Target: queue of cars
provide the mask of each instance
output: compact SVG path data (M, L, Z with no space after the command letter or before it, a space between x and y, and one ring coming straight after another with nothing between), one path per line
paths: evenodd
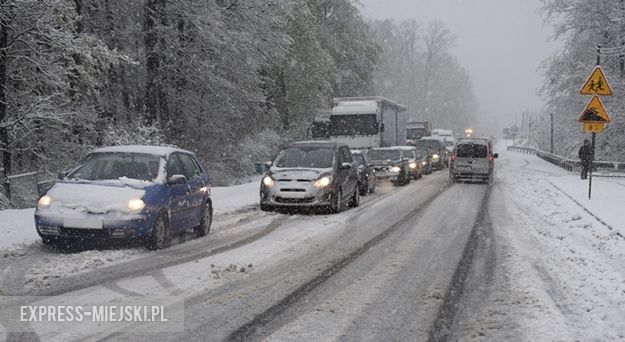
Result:
M77 240L107 240L140 239L149 249L160 249L166 247L172 235L191 230L199 237L209 233L213 217L213 206L208 175L192 152L176 148L148 146L118 146L94 150L79 161L73 169L60 175L59 180L40 197L35 213L36 230L45 244L65 243ZM496 155L488 139L459 139L448 160L445 148L437 139L422 138L412 146L400 146L351 151L345 143L322 141L308 141L291 143L278 154L274 161L270 162L260 184L260 208L264 211L283 208L325 208L337 214L347 207L359 207L360 196L374 192L379 181L388 180L401 187L431 172L433 168L442 169L449 163L450 181L491 181Z

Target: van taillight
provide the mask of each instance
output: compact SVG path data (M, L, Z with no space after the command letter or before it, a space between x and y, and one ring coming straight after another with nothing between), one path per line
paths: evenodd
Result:
M488 159L490 160L488 161L493 161L494 159L493 155L489 155Z

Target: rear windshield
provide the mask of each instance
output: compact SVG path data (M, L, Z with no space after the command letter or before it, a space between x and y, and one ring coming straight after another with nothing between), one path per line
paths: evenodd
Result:
M459 158L488 158L488 153L487 146L479 144L459 144L456 149L456 156Z
M435 149L433 150L440 149L441 146L441 142L437 140L419 140L415 142L415 146L418 148Z
M371 150L368 152L368 156L370 160L398 160L402 157L399 150Z
M360 165L364 165L365 163L363 155L359 154L353 154L353 159Z

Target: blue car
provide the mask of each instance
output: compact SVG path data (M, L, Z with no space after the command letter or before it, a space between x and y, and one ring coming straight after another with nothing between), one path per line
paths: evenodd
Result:
M82 159L73 170L64 175L39 199L35 215L36 229L45 244L76 241L127 239L142 239L150 249L160 249L166 247L170 236L178 232L193 229L198 237L208 234L212 222L213 210L208 176L191 152L175 148L151 146L117 146L95 150Z

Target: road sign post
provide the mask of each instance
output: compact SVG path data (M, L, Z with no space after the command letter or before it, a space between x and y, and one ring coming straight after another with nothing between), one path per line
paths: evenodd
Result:
M594 96L579 117L577 121L583 124L584 132L592 134L591 155L589 169L589 181L588 198L591 199L592 193L592 179L594 164L594 160L596 144L596 133L603 132L610 119L604 106L599 97L600 96L612 96L612 90L603 70L600 65L601 61L601 45L597 45L597 57L596 66L580 90L580 94L585 95L590 95Z

